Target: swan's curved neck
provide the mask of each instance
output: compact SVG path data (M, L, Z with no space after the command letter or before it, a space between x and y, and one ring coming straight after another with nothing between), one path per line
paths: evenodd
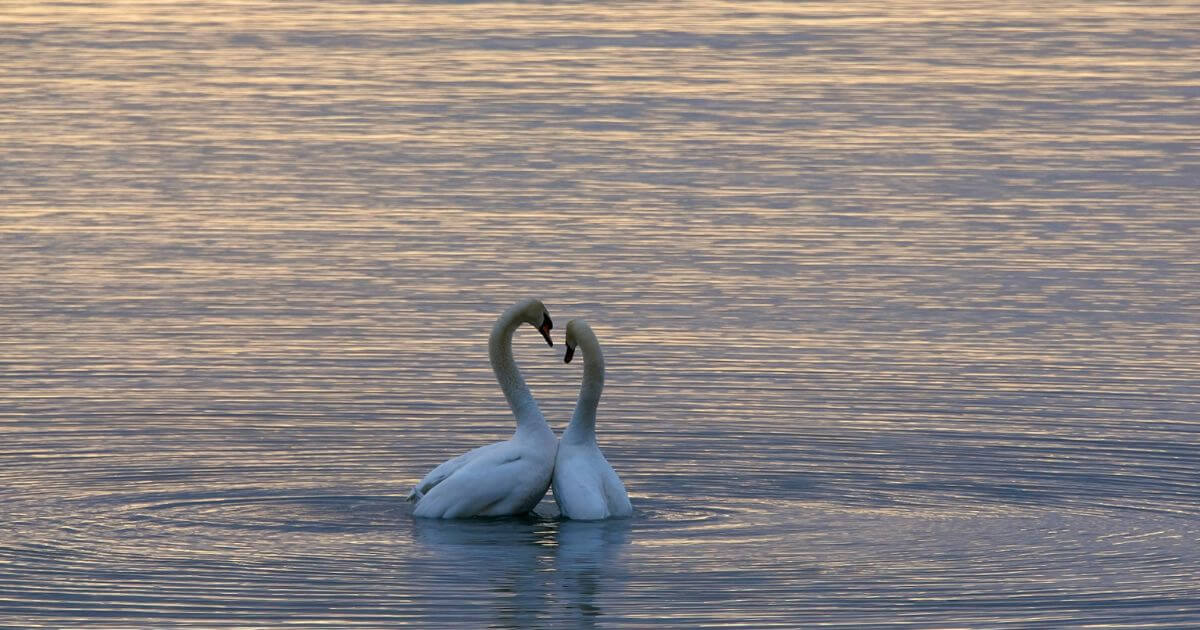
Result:
M493 327L489 339L489 357L491 366L505 397L517 420L517 434L528 431L551 431L522 376L515 362L512 350L512 342L513 332L522 324L519 309L514 307L502 314Z
M563 441L577 442L595 441L595 424L597 410L604 384L604 374L605 368L603 355L596 337L588 335L579 340L578 348L582 352L584 361L583 378L576 406L571 420L563 435Z

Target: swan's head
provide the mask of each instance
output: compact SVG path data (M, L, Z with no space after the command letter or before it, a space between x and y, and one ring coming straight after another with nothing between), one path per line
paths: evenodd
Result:
M573 357L576 348L581 338L588 336L595 337L589 326L584 320L578 319L568 321L566 329L566 349L564 359L564 363L570 363Z
M524 322L528 323L538 329L549 346L553 347L553 342L550 336L550 331L553 327L551 318L543 303L537 299L529 299L518 305L520 317Z

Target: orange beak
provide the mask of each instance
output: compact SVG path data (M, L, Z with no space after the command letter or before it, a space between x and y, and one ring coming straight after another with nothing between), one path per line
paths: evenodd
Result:
M544 314L543 322L538 329L546 341L549 346L553 347L553 342L550 336L550 331L552 328L552 322L548 314Z

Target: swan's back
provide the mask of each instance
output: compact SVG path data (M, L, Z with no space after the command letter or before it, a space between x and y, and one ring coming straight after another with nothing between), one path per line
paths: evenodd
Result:
M476 516L498 516L526 513L533 509L545 494L551 482L555 449L553 444L539 444L540 440L522 440L515 437L509 441L492 444L466 454L473 455L463 462L421 496L414 512L414 516L436 518L460 518Z

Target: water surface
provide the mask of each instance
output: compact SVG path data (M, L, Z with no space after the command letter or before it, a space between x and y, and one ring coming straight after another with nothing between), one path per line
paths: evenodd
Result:
M23 3L0 13L0 506L0 626L433 627L1181 627L1200 624L1200 270L1199 13L1193 3L787 3L551 4L243 1ZM569 419L581 368L561 363L561 332L570 317L587 317L604 345L609 370L599 421L600 443L631 493L636 518L596 524L559 521L550 497L531 518L442 523L414 520L402 495L442 459L509 435L513 423L487 365L486 334L499 311L526 294L543 298L558 324L554 351L530 328L515 336L516 358L556 430Z

